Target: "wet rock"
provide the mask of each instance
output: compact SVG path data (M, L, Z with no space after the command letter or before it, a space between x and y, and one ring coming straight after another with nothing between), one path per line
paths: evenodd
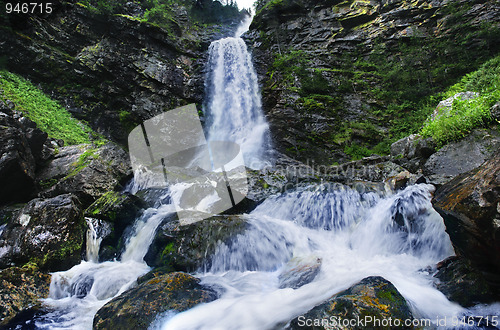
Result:
M84 206L87 206L106 193L115 189L131 175L131 169L128 154L120 147L112 143L109 143L101 147L94 148L89 145L83 145L63 147L53 160L43 168L37 178L38 184L43 191L40 194L41 197L53 197L62 194L72 193L78 196Z
M136 287L129 290L112 300L100 309L94 318L93 329L144 329L148 328L158 314L168 311L177 312L181 312L202 303L214 300L216 297L215 293L209 289L203 287L199 284L199 280L188 274L176 272L162 275L156 274L147 279L139 280L141 283Z
M182 225L173 214L170 218L165 219L164 223L159 229L144 259L150 266L157 267L165 267L171 270L190 271L194 271L206 263L210 262L209 258L215 251L215 249L220 242L226 242L237 235L244 232L246 228L246 221L243 216L233 215L219 215L189 224Z
M484 273L487 281L499 292L500 284L500 171L500 154L497 150L496 155L491 159L472 171L460 175L437 190L432 201L434 207L444 219L447 231L454 246L456 253L471 261L471 263Z
M422 139L421 135L413 134L397 141L391 145L391 153L392 161L414 173L418 172L422 167L430 156L436 151L436 146L431 138Z
M428 183L439 185L446 183L458 175L469 171L479 166L484 162L492 157L500 148L500 133L494 129L476 129L467 137L457 142L453 142L445 146L435 153L430 156L423 167L423 173L428 179Z
M322 259L314 256L311 256L306 258L296 257L292 259L284 266L282 271L278 277L279 281L279 288L291 288L296 289L300 287L313 281L316 276L320 271Z
M146 205L141 199L131 194L112 191L106 193L88 207L85 211L85 216L91 218L106 222L108 230L106 230L107 235L103 236L98 236L103 238L101 244L102 252L99 257L100 261L111 260L118 257L117 253L120 249L119 244L123 234L126 228L134 223L134 222Z
M67 194L48 199L34 199L21 209L16 217L10 221L0 235L0 266L5 267L13 264L20 265L31 261L44 270L55 271L67 269L81 261L81 255L84 244L84 220L79 200L73 195Z
M379 320L391 318L394 320L400 320L403 325L404 320L413 318L408 304L404 298L390 282L381 277L367 277L350 288L331 297L328 301L317 306L306 313L294 319L290 322L289 329L331 329L332 327L330 320L333 318L351 319L364 319L367 315ZM358 326L354 326L349 329L363 329L366 327ZM377 326L368 323L364 325L369 328ZM308 323L313 325L307 327ZM316 319L318 324L314 323Z
M40 299L48 297L51 276L40 272L34 264L29 264L21 268L19 267L11 267L0 271L0 325L4 325L10 320L24 310L30 308L41 305Z
M448 299L457 303L464 307L471 307L481 303L490 303L494 301L494 295L492 290L484 278L483 274L479 270L475 269L469 261L463 258L453 256L439 263L437 267L437 273L433 276L439 280L436 284L437 289L444 293Z

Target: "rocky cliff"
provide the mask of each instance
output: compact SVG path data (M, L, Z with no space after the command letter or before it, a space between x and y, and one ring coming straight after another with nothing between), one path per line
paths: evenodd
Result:
M271 125L274 140L278 149L290 156L304 161L312 159L327 164L368 156L372 153L387 153L391 142L418 130L432 110L427 104L438 105L433 97L455 82L462 75L475 69L480 64L499 51L499 2L470 0L454 1L393 1L389 0L347 1L272 0L258 2L257 12L247 38L253 49L263 89L263 104Z
M168 26L161 26L145 21L139 16L142 9L138 4L131 2L123 8L123 14L105 15L94 12L81 3L63 2L57 4L51 14L39 15L23 15L18 19L12 18L9 24L0 25L0 56L7 65L7 69L20 74L41 85L45 91L60 101L75 117L87 121L95 131L125 146L128 132L138 123L166 110L190 103L201 103L203 95L204 67L206 50L212 40L230 32L235 24L218 25L196 24L184 6L174 6L175 21L170 19Z

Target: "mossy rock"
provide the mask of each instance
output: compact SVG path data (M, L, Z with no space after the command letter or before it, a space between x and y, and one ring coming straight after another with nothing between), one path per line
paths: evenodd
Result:
M93 329L147 329L154 320L157 315L170 310L179 312L184 311L193 307L200 303L209 302L216 299L216 294L211 290L201 286L198 279L188 274L179 272L164 274L154 273L145 275L147 279L136 287L126 292L112 300L99 310L94 318Z
M181 225L176 219L167 219L166 222L158 232L144 259L150 266L157 267L164 267L169 270L186 271L194 271L210 261L207 257L213 254L217 245L221 242L226 242L244 232L246 228L246 221L243 217L236 215L218 215L207 219L186 225Z
M5 269L0 272L0 317L1 321L0 326L4 325L14 317L26 309L40 306L40 299L48 297L51 275L40 272L37 266L33 262L21 267L12 267Z
M334 317L351 320L356 319L365 320L365 316L380 320L385 319L400 320L403 325L405 321L414 318L405 299L398 291L393 284L381 277L377 276L372 276L364 279L350 288L335 295L326 302L319 305L303 315L298 317L291 321L290 325L290 329L327 329L326 325ZM302 323L298 320L319 320L319 325L303 326L298 326ZM364 327L354 326L349 329L361 329ZM375 327L372 325L366 324L367 327ZM321 324L321 320L329 321ZM390 329L383 327L380 329Z
M26 204L8 224L0 237L0 246L5 252L0 261L0 266L6 267L12 263L16 265L23 265L28 262L32 262L45 271L57 271L67 269L80 262L84 244L85 226L80 201L71 193L47 199L35 199Z

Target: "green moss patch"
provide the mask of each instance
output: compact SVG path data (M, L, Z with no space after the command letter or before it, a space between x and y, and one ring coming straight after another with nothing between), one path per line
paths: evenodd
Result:
M0 88L2 91L0 98L4 100L10 100L16 105L16 109L20 111L27 117L35 122L40 129L48 133L49 137L62 140L68 145L87 143L90 142L91 129L86 125L73 118L60 104L51 99L29 81L15 74L2 70L0 73Z

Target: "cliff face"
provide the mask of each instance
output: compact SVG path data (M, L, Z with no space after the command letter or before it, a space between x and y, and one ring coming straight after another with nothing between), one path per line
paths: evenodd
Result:
M128 131L138 123L163 111L192 102L201 103L203 95L204 66L206 49L212 40L224 34L224 28L215 25L202 28L195 24L185 8L181 6L174 7L176 20L166 27L162 27L142 21L136 14L141 9L132 3L127 9L130 15L104 15L93 12L84 6L65 2L56 6L50 15L25 15L21 18L1 27L0 40L0 57L5 59L8 69L31 79L63 104L76 118L87 120L94 130L115 141L125 145Z
M277 148L291 157L304 161L309 159L328 164L369 155L373 152L386 154L391 141L418 130L429 113L429 106L438 104L432 97L443 91L462 75L475 69L499 50L500 32L499 28L500 12L499 2L470 0L456 1L393 1L389 0L347 1L273 0L260 4L247 37L253 49L263 88L263 101Z

